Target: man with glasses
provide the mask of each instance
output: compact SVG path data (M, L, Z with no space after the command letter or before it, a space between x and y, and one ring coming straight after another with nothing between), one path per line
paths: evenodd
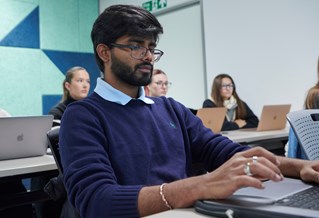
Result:
M283 157L277 157L262 148L250 148L234 143L226 137L216 134L203 126L202 122L185 107L171 98L146 98L143 87L151 82L154 62L158 61L163 53L156 48L158 37L164 30L156 18L149 12L139 7L126 5L113 5L100 14L93 26L91 35L94 46L95 57L104 77L98 79L94 92L85 99L70 104L63 115L60 132L60 144L61 158L64 171L64 181L68 194L68 198L83 217L135 217L144 216L175 208L184 208L192 206L197 199L218 199L228 197L236 190L244 186L263 188L260 178L265 178L281 182L283 172L291 176L300 176L307 181L315 181L319 174L314 168L319 168L319 162L293 161ZM203 175L193 177L192 162L203 162L208 173Z
M145 93L145 95L151 97L155 97L166 96L168 91L168 89L172 84L172 83L168 81L168 78L165 72L159 69L154 69L152 75L152 79L150 84L144 87Z

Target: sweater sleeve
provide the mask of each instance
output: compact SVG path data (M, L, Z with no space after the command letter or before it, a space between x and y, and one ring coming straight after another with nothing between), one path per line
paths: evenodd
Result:
M189 140L190 151L192 158L193 162L198 162L203 163L206 170L210 172L216 169L224 163L236 153L249 149L251 147L241 145L232 141L228 138L219 134L213 133L210 129L206 128L197 116L195 116L177 102L173 102L175 108L180 108L181 112L176 113L181 117L179 118L181 123L184 124L180 126L185 126L188 138L185 142ZM188 150L188 148L185 149Z
M202 107L205 108L216 107L215 103L209 99L206 99L203 103Z
M80 104L71 104L65 112L62 119L60 133L60 149L62 164L64 171L64 181L70 202L78 209L82 218L117 217L139 217L137 204L138 194L142 186L138 185L125 186L118 184L115 173L112 168L108 154L106 151L108 142L99 118L93 114L90 108Z
M245 119L247 124L242 128L256 128L258 126L259 120L257 117L245 102L244 103L246 110L247 114Z

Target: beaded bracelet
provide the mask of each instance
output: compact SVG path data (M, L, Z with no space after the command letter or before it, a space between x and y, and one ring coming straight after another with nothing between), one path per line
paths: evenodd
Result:
M160 187L160 194L163 201L168 209L172 210L173 208L172 207L168 202L165 197L164 192L164 187L166 184L167 183L163 183Z

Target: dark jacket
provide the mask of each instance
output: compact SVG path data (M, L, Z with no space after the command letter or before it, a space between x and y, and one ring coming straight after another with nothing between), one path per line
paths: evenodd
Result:
M247 113L244 119L245 120L247 124L243 127L241 128L255 128L258 126L259 120L258 118L248 106L245 102L243 102ZM235 122L229 121L225 118L222 128L222 131L233 130L239 129L239 127ZM217 107L215 103L211 100L210 99L206 99L203 103L203 108L216 107Z
M49 113L47 114L52 115L54 116L54 120L56 120L60 121L62 118L62 116L67 106L71 103L75 101L77 101L70 97L69 97L64 101L59 103L50 109ZM56 126L60 124L56 122L55 122L54 121L53 126Z

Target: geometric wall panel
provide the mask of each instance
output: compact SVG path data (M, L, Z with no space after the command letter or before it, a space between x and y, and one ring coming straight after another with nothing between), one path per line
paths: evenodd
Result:
M38 48L40 47L39 26L39 7L37 7L27 16L6 36L0 41L0 46L20 47L29 48Z
M96 79L100 76L99 70L96 63L94 54L90 53L72 52L60 51L46 50L42 50L48 57L57 67L64 75L68 69L75 66L79 66L83 67L87 70L90 75L91 85L90 92L92 92L95 87L96 83Z

